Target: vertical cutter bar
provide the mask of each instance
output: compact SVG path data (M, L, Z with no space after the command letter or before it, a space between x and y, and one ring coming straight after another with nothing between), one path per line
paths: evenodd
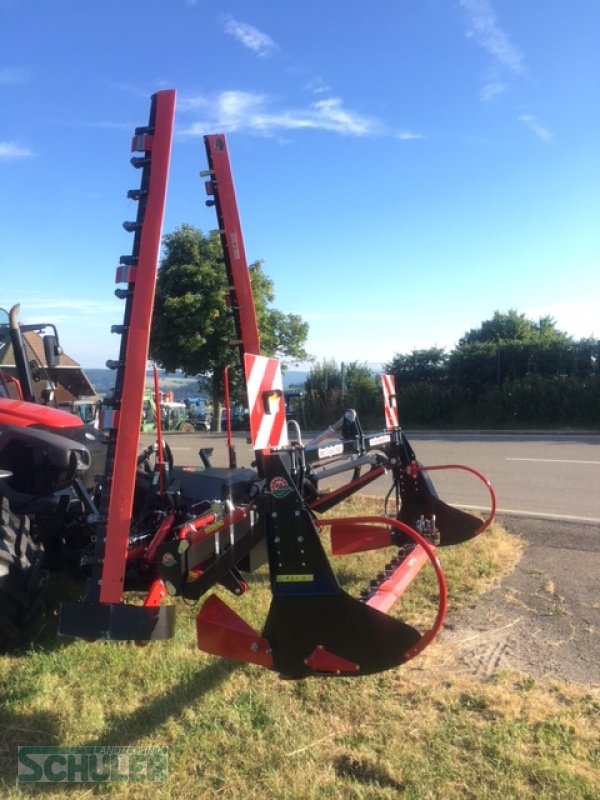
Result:
M134 292L132 300L126 349L122 394L109 501L106 536L99 599L101 603L122 603L124 579L134 488L150 331L167 187L176 95L175 90L166 90L154 94L151 116L154 120L154 136L152 144L150 174L145 214L139 242L139 253Z
M233 307L237 336L241 341L241 350L242 362L244 352L260 355L260 341L250 280L237 204L226 140L224 134L212 134L204 137L208 163L211 174L211 180L229 283L234 287L235 299Z

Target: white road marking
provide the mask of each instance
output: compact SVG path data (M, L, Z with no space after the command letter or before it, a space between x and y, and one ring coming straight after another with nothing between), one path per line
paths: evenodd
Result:
M600 465L600 460L579 460L557 459L531 458L510 457L506 457L505 461L521 461L530 462L553 463L582 464L591 464Z
M560 514L538 511L511 509L496 508L496 515L504 514L527 517L542 518L563 521L569 521L580 522L590 524L600 524L600 518L592 518L577 516ZM462 509L469 510L480 511L489 513L489 506L485 506L468 505L458 502L448 504Z

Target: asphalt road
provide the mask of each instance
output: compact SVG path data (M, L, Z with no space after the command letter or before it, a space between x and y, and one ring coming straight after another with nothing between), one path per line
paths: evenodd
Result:
M600 525L600 436L470 435L414 435L410 439L418 458L425 465L440 463L457 463L467 465L483 473L491 482L497 495L498 513L572 520ZM442 498L454 505L484 507L487 500L479 487L473 485L473 478L467 474L434 471L431 475ZM476 497L484 497L483 503Z
M441 640L452 645L460 664L481 677L487 677L502 669L516 669L538 678L555 678L592 687L600 687L600 606L598 588L600 569L600 531L599 526L570 521L499 516L500 522L524 542L524 553L516 568L488 593L477 597L470 608L449 613Z
M490 480L497 496L498 514L572 521L595 525L600 524L600 436L576 435L407 434L420 463L425 466L452 464L462 464L477 470ZM465 508L484 510L489 507L489 494L484 484L465 471L449 470L429 473L439 494L445 502ZM194 465L200 463L198 453L200 447L214 447L213 462L215 466L227 466L225 434L200 433L196 434L166 434L177 464ZM239 466L250 466L254 455L243 434L234 434ZM390 478L385 476L368 486L367 493L384 495L389 488ZM152 435L142 435L142 443L152 442Z

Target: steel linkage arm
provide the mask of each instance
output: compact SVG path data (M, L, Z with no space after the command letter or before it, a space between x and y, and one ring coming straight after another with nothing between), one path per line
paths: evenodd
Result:
M325 512L390 471L392 478L392 486L388 495L394 494L396 518L414 529L424 523L435 526L439 533L439 546L448 546L469 540L489 527L495 516L496 500L490 482L476 470L462 465L445 465L425 467L418 462L413 449L404 433L398 428L363 435L359 423L353 428L348 425L341 435L356 434L348 438L326 439L312 446L305 446L302 452L304 493L311 509L316 512ZM490 495L490 510L485 520L449 505L440 499L427 472L443 469L456 469L465 471L475 476L484 483ZM352 478L341 486L324 493L318 492L319 481L346 472L353 472Z

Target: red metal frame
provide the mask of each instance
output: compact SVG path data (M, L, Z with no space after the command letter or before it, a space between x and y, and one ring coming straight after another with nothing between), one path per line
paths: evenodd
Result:
M406 660L413 658L431 642L440 631L447 608L447 587L444 574L434 548L426 539L409 526L399 521L390 518L373 516L358 516L360 517L313 520L318 527L325 527L336 525L350 529L354 525L363 527L368 525L385 530L389 537L389 527L407 534L418 545L410 556L402 561L389 577L381 583L375 592L365 603L371 607L382 612L388 611L408 587L427 560L431 562L436 574L439 590L438 608L433 625L406 654Z
M428 560L428 555L421 545L417 545L414 549L396 569L391 577L381 583L377 590L367 601L367 605L385 613L390 609L406 590Z
M323 672L338 675L346 673L360 672L360 665L329 652L323 645L318 645L310 655L305 660L305 664L316 672Z
M168 592L164 583L161 579L156 579L152 584L144 601L144 607L156 607L160 605L162 601L168 596Z
M249 273L226 140L222 133L204 136L205 144L211 179L205 183L207 194L214 196L226 265L230 273L229 278L231 282L230 293L234 306L234 312L240 328L239 333L243 352L260 355L260 340Z
M22 388L19 380L13 376L3 371L0 371L0 380L8 384L14 385L18 396L17 399L23 401L24 399ZM15 399L15 398L6 397L1 399ZM6 390L9 391L8 387L7 385Z
M107 522L107 530L99 599L100 603L118 603L122 601L126 559L133 501L141 419L152 313L169 169L176 94L175 90L164 90L155 95L154 137L147 137L143 145L151 148L151 169L145 215L141 232L138 262L133 277L135 284L125 357L127 366L124 377Z
M153 364L153 374L154 396L156 415L156 438L157 452L156 456L159 473L159 487L161 495L166 491L167 485L166 467L165 462L164 455L162 431L161 406L161 399L159 383L158 370L155 364Z
M239 661L256 664L268 668L272 668L273 660L269 642L252 628L217 596L213 594L205 601L196 618L196 624L198 647L205 652Z
M455 464L428 466L422 466L413 461L406 471L408 475L416 475L420 472L425 472L439 470L449 470L454 469L466 471L476 476L485 484L490 496L491 506L489 514L483 522L481 527L477 531L475 535L479 535L488 528L495 518L497 503L496 495L490 481L482 474L476 470L465 465Z
M185 524L183 528L187 542L191 545L207 537L215 535L229 526L234 525L246 519L249 515L249 510L244 507L237 507L217 521L213 513L209 512L194 520Z

